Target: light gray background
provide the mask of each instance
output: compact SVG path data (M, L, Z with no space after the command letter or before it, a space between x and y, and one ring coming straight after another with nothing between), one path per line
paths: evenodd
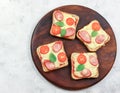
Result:
M120 85L120 62L119 64L120 56L120 43L119 45L120 39L120 0L0 0L0 93L52 93L102 93L119 93ZM31 36L35 27L37 23L42 17L43 16L51 10L57 7L64 5L68 5L71 4L75 4L85 6L90 8L93 9L99 13L109 22L113 29L116 37L117 43L117 55L115 63L112 69L108 75L100 82L93 86L86 89L75 91L70 91L59 88L50 83L41 76L34 65L31 57L30 48L30 44Z

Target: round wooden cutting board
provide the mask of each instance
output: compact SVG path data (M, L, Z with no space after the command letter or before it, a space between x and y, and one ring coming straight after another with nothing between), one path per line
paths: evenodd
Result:
M114 34L112 29L108 22L99 14L96 12L88 8L82 6L74 5L69 5L67 6L63 6L55 9L46 14L38 23L33 33L31 41L31 52L34 64L35 64L39 72L49 81L55 85L62 88L72 90L76 90L86 88L91 86L95 84L104 78L108 73L111 69L114 63L116 55L117 48L116 47L116 42ZM109 42L104 46L102 47L96 52L98 56L99 64L99 77L95 79L91 79L73 80L71 77L71 66L70 57L71 53L76 52L89 52L82 42L75 38L75 40L71 40L63 39L52 36L51 36L49 32L51 27L52 21L52 14L54 10L59 9L65 12L72 13L73 13L79 16L80 18L80 20L77 27L77 30L88 24L91 21L95 19L99 21L104 30L109 34L111 38ZM66 67L53 71L46 73L42 70L41 62L40 61L36 53L36 48L41 45L49 43L56 41L57 40L62 40L64 44L65 49L69 60L69 65Z

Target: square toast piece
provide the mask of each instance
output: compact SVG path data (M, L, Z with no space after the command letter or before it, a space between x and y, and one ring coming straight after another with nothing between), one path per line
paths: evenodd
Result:
M55 10L53 13L53 17L52 24L50 32L51 35L58 37L69 39L75 39L76 29L79 19L79 16L78 16L74 14L64 12L60 10Z
M100 24L97 20L94 20L92 21L87 25L82 28L83 29L78 30L77 35L78 39L80 39L85 45L88 49L90 51L96 51L101 47L105 45L110 39L110 36L106 33L105 29L104 31Z
M68 59L65 52L64 48L63 43L62 41L56 41L54 42L40 46L38 47L36 51L42 65L43 71L46 72L47 72L57 69L64 67L68 65Z
M97 78L99 75L99 71L98 70L99 64L96 53L72 53L71 58L71 74L72 78L76 80L86 78Z

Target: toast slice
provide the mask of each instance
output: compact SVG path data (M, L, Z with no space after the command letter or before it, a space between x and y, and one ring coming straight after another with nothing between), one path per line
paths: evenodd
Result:
M92 21L87 25L82 28L83 29L78 30L77 35L78 39L81 40L88 49L90 51L96 51L103 46L110 40L110 36L107 34L105 30L104 31L100 24L97 20L94 20Z
M56 41L54 42L40 46L38 47L36 51L42 65L43 70L44 72L48 72L54 70L64 67L68 65L68 59L65 52L64 48L63 43L62 41Z
M99 64L96 53L72 53L71 58L71 74L72 78L76 80L86 78L97 78L99 75L99 71L98 70Z

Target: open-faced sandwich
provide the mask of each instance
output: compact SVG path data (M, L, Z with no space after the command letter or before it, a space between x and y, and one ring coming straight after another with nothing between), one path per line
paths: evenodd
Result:
M89 51L96 51L101 47L105 45L110 39L110 36L106 33L105 29L104 31L100 24L97 20L94 20L92 21L87 25L82 28L83 29L78 30L77 35L78 38L85 44Z
M98 59L96 53L72 53L71 58L71 74L72 78L76 80L86 78L97 78L99 75L99 71L98 70L99 64Z
M51 35L58 37L69 39L74 39L75 38L76 30L77 25L79 20L79 16L78 16L74 14L69 13L58 10L55 10L53 13L53 17L52 24L50 32Z
M42 65L43 71L46 72L47 72L57 69L64 67L68 65L68 59L65 52L64 48L63 43L62 41L56 41L51 43L43 45L42 45L37 48L37 54L39 58Z

